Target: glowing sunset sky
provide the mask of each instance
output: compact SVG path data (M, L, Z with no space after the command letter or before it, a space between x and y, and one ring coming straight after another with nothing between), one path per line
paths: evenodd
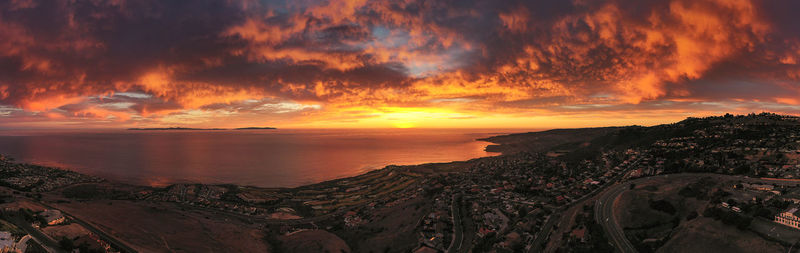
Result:
M800 1L790 0L674 0L652 1L630 0L604 1L573 0L537 1L411 0L386 1L346 0L314 1L203 0L183 1L144 0L78 1L9 0L0 2L0 128L97 128L178 126L195 127L275 126L280 127L509 127L543 128L666 123L690 116L768 111L790 114L800 114Z

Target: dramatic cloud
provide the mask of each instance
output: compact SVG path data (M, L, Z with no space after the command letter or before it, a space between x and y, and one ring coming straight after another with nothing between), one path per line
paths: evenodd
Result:
M661 122L690 115L769 110L797 115L800 105L800 17L794 13L800 6L796 1L705 0L511 1L431 0L380 1L358 0L300 1L209 0L187 1L126 0L100 1L42 0L14 0L0 3L0 96L0 125L8 127L37 126L88 126L101 127L178 125L233 126L264 125L322 127L443 126L516 127L560 126L564 118L626 118L612 123ZM570 122L570 124L603 125L599 120Z

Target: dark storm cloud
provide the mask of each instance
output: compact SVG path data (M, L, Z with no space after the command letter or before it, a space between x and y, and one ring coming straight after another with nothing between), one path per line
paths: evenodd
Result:
M608 104L631 108L666 100L692 100L727 101L731 99L792 105L797 103L800 75L800 18L792 12L799 7L794 1L659 0L655 1L614 0L606 1L507 1L419 0L397 1L338 0L322 1L193 1L119 0L115 1L17 0L0 3L0 71L0 103L30 111L59 110L76 116L94 109L93 116L108 117L104 112L124 112L140 116L155 112L189 109L210 109L209 105L231 105L244 100L274 99L326 103L331 108L390 106L442 106L435 102L467 97L481 109L523 110L548 106L574 106ZM112 94L127 91L149 94L147 98L126 98ZM703 104L688 104L684 109ZM128 107L116 108L111 103Z

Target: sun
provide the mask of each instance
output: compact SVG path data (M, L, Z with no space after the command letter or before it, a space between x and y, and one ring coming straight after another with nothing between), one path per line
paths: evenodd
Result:
M409 122L397 122L392 124L395 126L393 127L398 128L412 128L416 126L413 123Z

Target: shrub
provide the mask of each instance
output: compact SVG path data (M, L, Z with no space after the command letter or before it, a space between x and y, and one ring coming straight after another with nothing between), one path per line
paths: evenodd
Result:
M693 211L689 213L686 218L687 221L694 219L697 217L698 217L698 213L695 211Z
M664 212L670 214L670 215L675 214L676 210L674 206L669 202L665 200L661 199L663 200L652 201L650 202L650 206L652 209Z

